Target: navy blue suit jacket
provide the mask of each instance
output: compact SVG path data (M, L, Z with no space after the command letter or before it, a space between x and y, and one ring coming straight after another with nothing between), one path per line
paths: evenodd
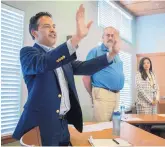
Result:
M60 126L59 113L57 113L57 110L60 110L60 105L61 99L57 96L62 93L56 75L53 70L59 67L62 67L67 81L68 82L70 102L71 104L71 108L67 115L67 119L69 124L73 124L78 131L82 132L83 121L82 118L82 113L79 102L74 80L74 75L91 75L105 67L109 65L106 55L101 56L91 60L82 62L80 61L76 61L76 54L70 55L66 43L62 44L55 49L49 52L45 52L40 46L36 44L32 47L25 47L21 49L20 54L20 58L22 70L25 82L27 86L28 92L28 98L26 103L24 107L24 110L18 123L13 135L13 138L20 139L26 132L30 131L33 127L39 126L41 137L44 136L45 142L49 142L52 136L60 137L60 133L61 129Z

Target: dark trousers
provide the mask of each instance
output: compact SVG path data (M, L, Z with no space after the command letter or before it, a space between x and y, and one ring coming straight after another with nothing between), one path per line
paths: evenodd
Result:
M55 131L54 136L52 136L49 134L46 135L45 133L43 137L41 133L42 146L67 146L71 145L70 142L70 136L68 128L68 123L66 119L60 119L60 123L61 125L60 127L61 131L57 134ZM45 126L42 128L47 129L49 129L45 127Z
M68 128L68 123L66 119L62 119L60 120L61 122L61 130L62 128L61 135L61 139L59 145L60 146L66 146L70 145L70 136Z

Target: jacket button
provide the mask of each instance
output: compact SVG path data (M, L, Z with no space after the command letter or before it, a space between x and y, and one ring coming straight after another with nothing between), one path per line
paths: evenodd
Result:
M65 56L62 56L63 59L65 59Z
M60 94L57 96L60 98L63 96Z
M59 110L56 110L56 113L59 113Z

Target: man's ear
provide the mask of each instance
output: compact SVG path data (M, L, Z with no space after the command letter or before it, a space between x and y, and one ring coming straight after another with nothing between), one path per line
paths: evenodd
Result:
M102 36L102 42L104 38L104 33Z
M102 35L102 39L104 39L104 32Z
M31 32L31 33L35 39L36 38L38 37L38 34L36 30L32 29Z

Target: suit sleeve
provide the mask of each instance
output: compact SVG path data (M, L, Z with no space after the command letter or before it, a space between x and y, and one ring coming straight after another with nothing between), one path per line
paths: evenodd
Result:
M113 63L113 61L112 61L109 63L107 59L107 55L106 54L89 60L87 61L81 62L83 61L73 61L72 64L73 71L74 75L92 75L102 69Z
M136 75L136 85L137 91L147 102L151 104L152 102L152 101L145 92L141 85L141 75L142 74L138 73Z
M75 53L71 55L69 53L68 48L66 44L67 43L63 43L55 49L51 51L46 53L42 52L41 52L37 49L33 47L24 47L20 52L20 60L22 68L23 73L26 75L40 74L48 71L51 70L55 69L63 65L67 64L76 59L76 55Z

